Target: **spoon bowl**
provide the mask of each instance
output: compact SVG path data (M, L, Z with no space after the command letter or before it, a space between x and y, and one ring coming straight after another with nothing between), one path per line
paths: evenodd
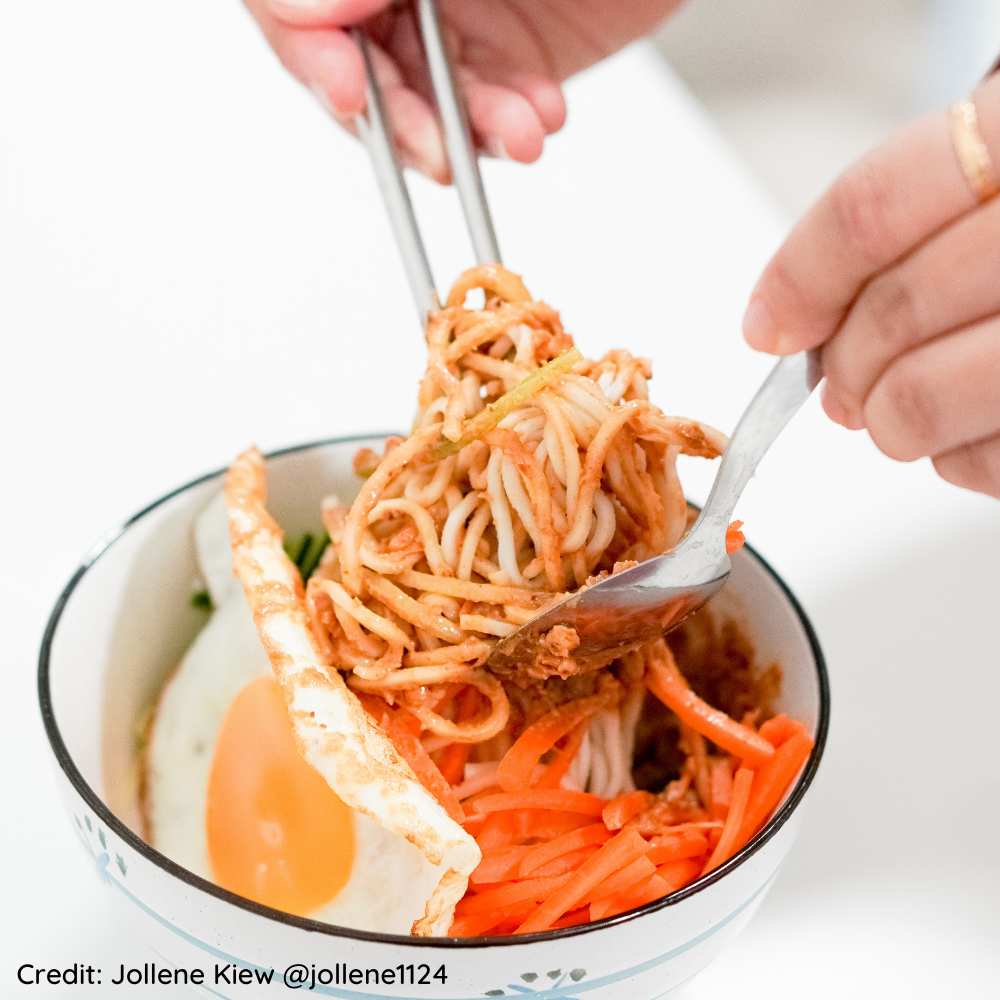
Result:
M525 668L546 652L544 639L555 626L574 630L580 643L571 650L574 661L584 669L594 669L649 640L664 634L708 601L724 584L732 567L726 547L726 531L738 499L766 451L822 378L818 352L813 351L782 358L774 367L743 414L724 453L709 498L690 532L675 549L578 591L537 616L497 644L488 660L489 669L502 674Z

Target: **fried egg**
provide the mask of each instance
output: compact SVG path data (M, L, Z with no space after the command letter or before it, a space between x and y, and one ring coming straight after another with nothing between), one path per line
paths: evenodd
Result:
M159 697L147 750L145 801L149 840L156 849L183 867L239 895L283 911L337 925L378 932L409 934L441 876L417 847L342 802L318 773L297 753L285 707L241 586L233 575L225 502L220 494L198 518L194 532L199 564L215 609Z

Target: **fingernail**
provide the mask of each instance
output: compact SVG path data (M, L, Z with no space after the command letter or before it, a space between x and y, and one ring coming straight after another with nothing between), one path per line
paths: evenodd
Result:
M759 299L751 301L745 313L743 321L743 335L749 346L755 350L769 352L773 351L775 340L775 326L773 318L766 306Z

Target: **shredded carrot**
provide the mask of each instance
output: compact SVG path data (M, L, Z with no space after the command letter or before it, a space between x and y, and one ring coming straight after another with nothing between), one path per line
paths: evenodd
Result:
M488 795L498 794L500 791L498 784L493 783L463 798L463 804L468 807L477 800Z
M511 845L515 836L515 818L513 813L508 811L490 813L484 826L476 838L477 844L483 852Z
M513 793L526 790L530 787L533 770L544 754L554 746L557 741L595 713L607 703L607 699L599 694L568 702L549 712L528 726L499 763L497 774L498 782L504 791Z
M655 803L655 798L650 792L640 790L620 795L605 806L602 812L602 817L604 824L608 830L619 830L634 816L645 811Z
M409 765L420 782L434 797L455 822L462 823L465 819L465 813L451 786L441 773L413 731L406 722L400 719L382 702L383 711L379 723L399 753Z
M779 747L771 760L756 773L751 789L750 795L736 843L737 850L747 843L775 808L807 759L813 747L813 741L806 732L798 732Z
M561 789L528 789L514 793L505 793L483 797L473 803L474 812L483 813L501 810L536 809L548 809L594 816L601 816L606 800L587 793Z
M639 883L613 896L591 903L591 914L592 920L604 919L638 907L668 894L670 890L664 881L654 872L651 876Z
M516 933L530 933L546 929L567 912L576 908L581 898L592 888L645 853L648 847L645 840L633 829L625 828L608 841L570 877L570 881L550 895L517 929Z
M536 869L561 855L592 844L601 844L610 839L612 835L602 822L583 827L532 848L520 863L519 872L520 877L526 877Z
M566 853L535 869L532 873L532 877L553 877L577 869L600 848L595 844Z
M725 539L727 553L731 555L740 550L745 543L745 537L741 529L745 523L739 520L734 520L727 528Z
M516 835L523 843L528 840L541 841L549 841L581 827L589 825L593 822L593 817L577 813L567 813L545 810L524 810L514 814L525 819L519 823Z
M557 929L575 926L590 922L590 909L589 906L569 912L551 925L551 929Z
M520 924L538 909L538 904L532 903L530 907L520 908L511 908L505 913L504 917L498 925L494 929L493 933L499 935L513 935Z
M658 866L656 871L658 876L668 885L670 893L676 891L688 884L698 877L701 872L701 864L696 859L680 859Z
M707 837L703 832L696 830L689 830L678 834L655 837L651 842L647 856L654 864L659 865L687 858L696 858L701 856L706 852L708 845Z
M500 924L512 918L520 921L527 917L536 907L535 900L526 900L518 904L481 913L477 913L455 918L448 935L455 937L471 937L480 935L496 927Z
M470 884L478 884L503 881L517 877L520 865L523 860L534 848L526 846L508 846L483 852L480 863L470 876Z
M477 814L470 817L468 815L462 824L466 832L475 839L479 836L490 817L485 814Z
M776 748L780 746L797 733L806 733L806 728L803 723L789 719L787 715L782 714L776 716L762 724L759 730L759 735L766 739Z
M771 744L749 728L736 722L724 713L711 707L693 692L678 670L672 654L666 644L661 641L654 648L657 655L651 656L646 681L649 690L679 717L681 721L754 767L762 765L774 755L775 751Z
M527 900L542 901L567 884L575 877L574 873L568 873L554 878L535 879L501 884L495 888L472 896L466 896L456 904L455 912L458 917L487 911Z
M534 783L535 788L559 788L562 780L579 751L587 732L589 719L582 722L573 730L569 733L564 746L560 751L556 759L547 767L545 771Z
M729 759L723 758L713 758L710 763L710 794L708 804L710 813L714 819L724 819L728 812L732 794L732 774Z
M605 899L596 901L591 907L592 919L600 919L616 915L664 897L684 887L696 879L700 871L700 865L696 860L680 860L657 867L654 874L642 881ZM600 916L594 916L595 907Z
M473 745L469 743L453 743L444 749L439 769L447 781L454 786L460 784L464 778L465 767ZM468 684L457 698L456 723L466 722L476 717L479 711L480 697L478 689ZM435 710L440 714L443 710L440 706Z
M703 875L708 873L728 859L738 848L737 841L749 797L754 775L753 771L747 768L740 768L735 775L733 783L732 799L721 837L715 847L711 856L702 871Z
M645 856L641 856L624 868L605 879L591 890L586 893L580 901L581 905L589 904L597 900L622 892L656 873L657 867Z

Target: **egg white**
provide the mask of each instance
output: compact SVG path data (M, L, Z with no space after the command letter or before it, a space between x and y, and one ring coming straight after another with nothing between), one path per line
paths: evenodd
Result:
M199 564L215 609L161 694L150 735L146 759L146 810L150 841L156 849L186 869L211 881L205 824L208 782L216 740L228 707L238 692L252 679L272 673L243 592L233 574L224 496L218 495L198 518L194 533ZM376 932L408 934L414 921L424 916L425 905L440 876L417 847L352 809L356 850L349 880L334 899L309 916L327 923Z

